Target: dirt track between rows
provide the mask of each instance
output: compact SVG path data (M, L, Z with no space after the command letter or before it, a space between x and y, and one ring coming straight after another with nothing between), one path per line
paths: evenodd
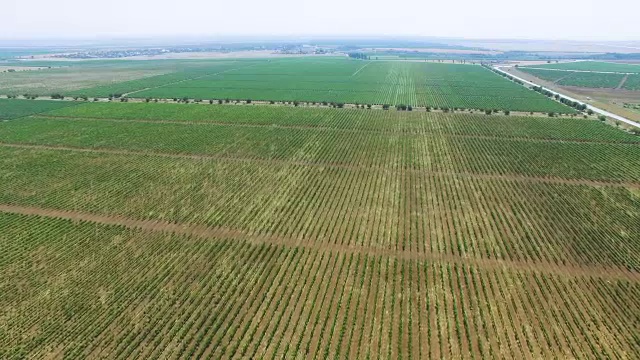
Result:
M402 250L335 244L326 239L300 239L280 236L275 234L253 234L239 229L221 228L215 228L199 225L175 223L155 220L138 220L115 215L106 215L14 205L0 204L0 212L16 214L47 217L75 221L91 222L104 225L120 226L150 232L161 232L200 237L210 239L234 239L255 244L269 244L281 246L298 247L315 250L389 257L405 260L422 260L443 263L451 263L481 267L485 269L509 269L528 272L533 272L574 277L579 276L600 278L614 280L640 281L640 273L620 268L578 265L562 265L546 262L523 262L483 258L465 257L447 254L429 253L420 253Z

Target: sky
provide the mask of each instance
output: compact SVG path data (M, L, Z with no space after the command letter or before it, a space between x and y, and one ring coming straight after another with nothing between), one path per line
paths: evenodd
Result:
M93 2L82 0L1 0L0 5L0 40L72 38L90 39L95 38L154 37L254 35L260 36L333 35L362 36L413 36L508 39L620 40L640 40L640 0L539 0L526 2L506 0L276 0L269 1L257 0L228 1L210 0L140 0Z

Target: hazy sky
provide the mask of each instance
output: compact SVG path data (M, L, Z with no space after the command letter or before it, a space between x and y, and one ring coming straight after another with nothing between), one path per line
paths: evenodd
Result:
M188 0L178 1L156 0L100 1L72 0L1 0L0 5L0 39L13 39L69 37L94 38L155 36L206 35L402 35L483 38L514 38L604 40L640 40L640 0L543 0L529 1L493 0L283 0L266 1L258 0Z

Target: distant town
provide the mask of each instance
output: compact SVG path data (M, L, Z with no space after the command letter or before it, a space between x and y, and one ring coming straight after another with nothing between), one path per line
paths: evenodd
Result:
M124 49L120 50L96 50L66 53L52 55L53 58L76 59L106 59L124 58L140 56L157 56L172 53L195 53L214 52L227 53L239 51L260 51L271 50L275 53L280 54L327 54L335 52L335 49L327 47L321 47L313 45L297 45L282 45L270 47L266 46L252 46L230 47L221 46L209 47L177 47L155 48Z

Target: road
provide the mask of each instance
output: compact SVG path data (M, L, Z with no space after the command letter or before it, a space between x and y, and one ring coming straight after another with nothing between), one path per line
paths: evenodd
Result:
M532 86L538 86L554 94L557 94L571 101L577 102L582 104L583 103L590 109L596 113L600 114L605 116L625 123L636 127L640 129L640 123L638 123L618 115L596 107L585 102L586 101L579 100L558 92L552 90L512 74L508 72L501 69L499 66L494 67L494 69L504 74L508 75L525 83ZM500 66L503 67L511 67L509 66Z

